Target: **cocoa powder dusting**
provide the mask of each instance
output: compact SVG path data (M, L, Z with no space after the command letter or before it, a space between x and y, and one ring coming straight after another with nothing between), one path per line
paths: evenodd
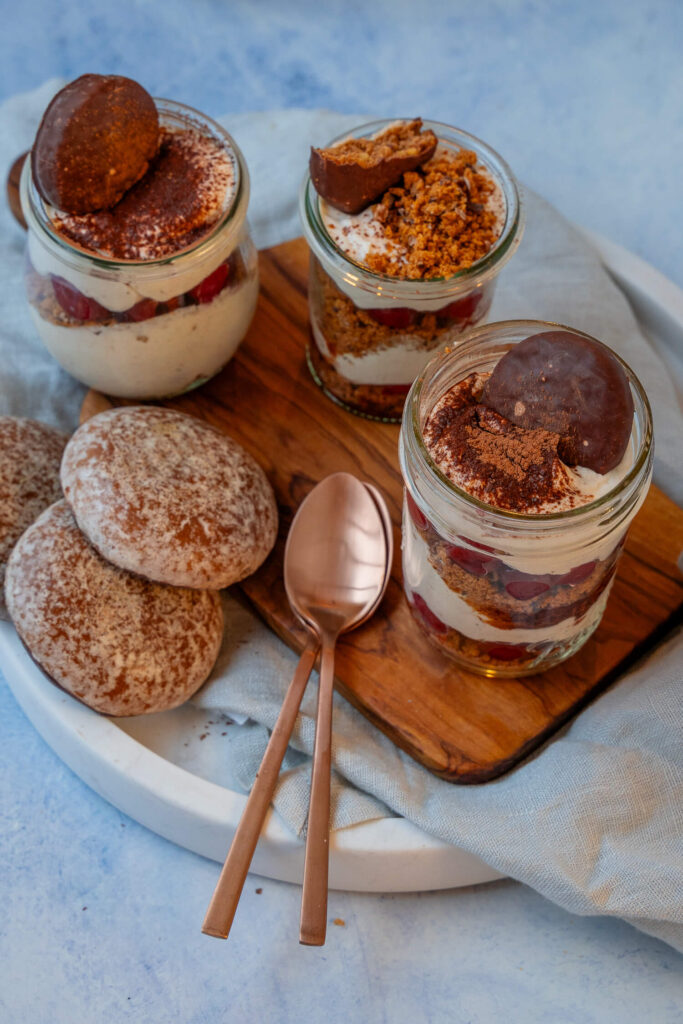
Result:
M570 478L558 455L559 434L542 428L528 430L518 427L479 401L488 374L472 374L444 395L431 414L424 432L424 439L432 457L443 473L477 499L497 508L509 511L530 512L545 510L561 502L564 508L573 507L575 499Z
M164 133L158 155L145 175L112 209L84 215L61 215L53 220L56 229L83 248L118 259L142 260L162 258L179 251L199 240L219 219L234 188L235 172L232 161L219 142L192 129Z

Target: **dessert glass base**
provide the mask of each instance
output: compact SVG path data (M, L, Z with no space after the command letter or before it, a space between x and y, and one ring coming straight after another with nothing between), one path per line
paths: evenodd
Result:
M320 353L314 341L310 340L306 350L307 365L315 382L322 390L326 396L347 411L364 418L385 423L400 423L405 399L410 389L410 385L355 385L339 375L334 368Z
M57 275L37 272L29 260L26 270L26 288L31 316L46 349L72 376L96 390L122 398L152 400L171 397L195 389L216 375L231 359L247 331L254 314L258 296L257 253L247 237L219 267L220 277L213 271L213 290L197 293L197 289L174 295L164 302L145 298L129 309L115 313L95 302Z
M440 623L438 629L433 628L435 617L420 595L414 594L408 602L413 617L432 644L468 671L490 678L515 678L543 673L573 656L583 645L597 628L601 614L596 617L593 623L570 639L562 642L545 642L517 644L479 641L467 637L453 628Z
M413 498L407 494L404 512L403 541L403 568L406 594L413 616L434 644L469 670L488 676L517 676L545 671L574 654L599 625L613 579L621 544L602 559L576 565L562 573L530 574L508 565L490 549L459 535L456 543L438 533L417 506Z
M456 344L469 329L486 318L493 299L495 280L452 298L441 309L424 312L406 307L385 307L370 309L358 306L334 282L315 258L311 257L309 284L310 339L307 360L313 376L326 395L350 412L381 422L400 422L404 403L413 381L437 349L449 344Z

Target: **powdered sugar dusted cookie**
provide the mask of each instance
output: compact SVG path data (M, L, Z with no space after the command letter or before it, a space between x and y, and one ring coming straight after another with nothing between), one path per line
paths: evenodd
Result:
M271 550L277 534L277 510L271 486L259 465L237 442L199 419L163 408L135 406L109 410L92 418L78 429L67 446L62 466L62 487L79 526L101 554L116 565L154 580L180 586L219 589L238 581L255 571Z
M79 530L65 501L59 501L46 510L18 541L7 565L6 584L7 606L18 633L33 658L58 685L95 710L120 717L170 709L183 703L200 687L212 669L221 644L223 621L219 595L215 592L158 585L119 569L102 559Z
M41 422L8 416L0 416L0 618L6 618L3 590L6 563L13 546L27 527L39 516L42 511L62 496L59 475L60 464L67 436Z

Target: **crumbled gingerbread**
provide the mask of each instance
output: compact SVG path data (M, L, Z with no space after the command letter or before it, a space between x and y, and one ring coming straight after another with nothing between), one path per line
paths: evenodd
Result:
M375 209L375 215L383 224L386 237L392 244L383 252L371 251L365 263L374 272L405 279L427 279L451 276L477 262L491 250L500 234L500 212L496 207L497 187L490 175L478 164L476 152L465 150L454 152L444 150L418 169L404 173L402 183L387 190Z
M355 305L351 299L335 285L334 280L316 263L317 286L321 289L321 329L332 356L343 355L362 356L369 352L394 347L397 342L397 329L377 322L369 312ZM454 334L453 323L444 318L441 323L435 312L416 312L413 321L404 331L410 334L412 347L429 351L436 348L444 340Z

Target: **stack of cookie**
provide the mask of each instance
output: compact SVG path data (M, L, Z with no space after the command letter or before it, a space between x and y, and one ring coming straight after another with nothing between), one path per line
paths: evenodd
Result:
M54 682L95 710L112 715L133 715L170 709L186 701L206 680L218 655L224 628L218 591L255 571L271 550L277 534L277 510L272 489L262 469L235 441L196 418L157 407L134 406L109 410L84 423L69 440L42 424L0 417L0 574L6 565L5 590L7 610L28 652Z

